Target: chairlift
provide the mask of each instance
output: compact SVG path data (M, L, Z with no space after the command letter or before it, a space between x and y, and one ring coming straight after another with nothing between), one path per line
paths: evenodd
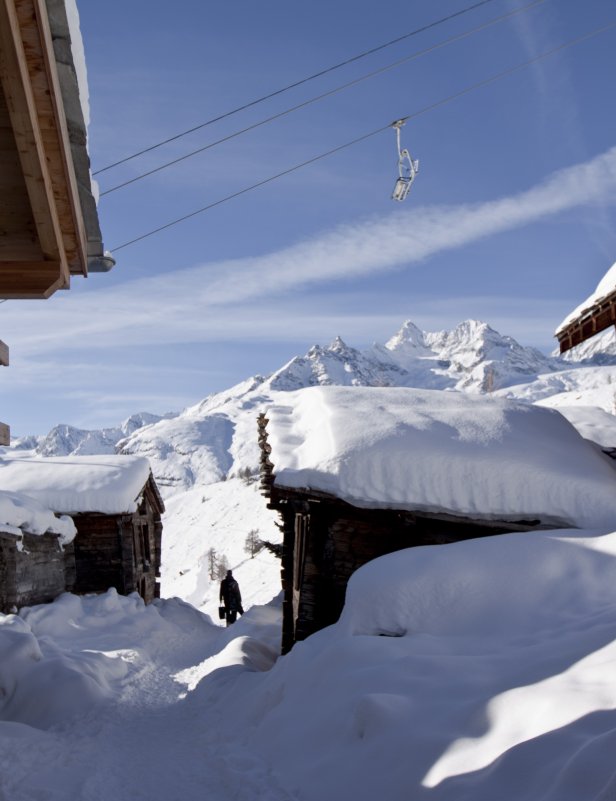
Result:
M408 149L401 149L401 138L400 131L406 120L402 119L394 122L391 127L396 130L398 158L398 168L399 176L396 181L391 197L395 200L401 202L405 200L408 195L409 191L419 169L419 160L412 159Z

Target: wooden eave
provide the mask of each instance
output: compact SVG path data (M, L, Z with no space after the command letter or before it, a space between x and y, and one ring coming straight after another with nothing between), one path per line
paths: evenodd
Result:
M271 489L269 508L279 510L287 503L304 504L307 508L313 504L327 504L342 510L347 509L356 511L363 510L374 512L393 513L411 522L426 520L437 521L459 525L471 525L476 527L489 529L502 528L512 532L517 531L524 532L534 530L549 530L555 528L571 528L570 524L563 521L542 521L538 518L517 516L497 517L471 517L443 512L430 512L422 510L414 510L403 507L374 505L367 503L363 505L353 504L329 493L309 488L286 487L275 484Z
M616 324L616 289L592 305L584 309L577 318L555 333L559 343L561 354L593 337L597 334Z
M87 275L87 248L85 231L48 16L44 0L0 0L0 298L44 298L61 288L68 288L71 274Z
M148 480L143 490L149 492L152 505L158 513L162 515L165 511L165 505L155 480L151 471Z

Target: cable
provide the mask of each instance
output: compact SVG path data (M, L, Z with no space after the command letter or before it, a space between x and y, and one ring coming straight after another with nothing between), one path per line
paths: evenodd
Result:
M479 0L479 1L447 16L426 25L329 67L300 80L265 95L175 135L99 169L91 174L95 176L180 138L256 105L317 78L321 77L342 67L355 62L409 38L429 30L455 18L463 15L495 0Z
M132 184L216 146L317 102L410 61L421 57L448 45L466 38L518 14L529 10L545 2L547 0L535 0L530 3L511 12L504 14L470 30L447 39L441 42L398 60L294 106L208 144L112 187L100 193L102 197Z
M388 124L294 166L279 173L209 204L199 209L111 249L112 252L116 252L215 207L327 157L368 139L391 128L391 124ZM524 62L494 75L427 106L406 116L399 118L406 122L431 111L478 89L486 86L512 74L532 64L616 27L616 20L607 25L564 43Z

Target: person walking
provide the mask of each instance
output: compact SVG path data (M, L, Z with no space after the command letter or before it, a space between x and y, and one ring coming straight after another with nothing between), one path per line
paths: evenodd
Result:
M241 616L244 612L242 606L241 595L239 585L232 575L232 571L228 570L225 578L221 581L220 590L220 602L224 604L225 612L225 616L227 627L236 621L238 612Z

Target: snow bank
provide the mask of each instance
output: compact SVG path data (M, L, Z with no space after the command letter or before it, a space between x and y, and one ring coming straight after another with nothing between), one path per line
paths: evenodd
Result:
M219 631L209 619L178 600L146 606L136 593L128 597L118 595L113 588L103 595L79 597L66 593L53 603L21 609L19 615L0 615L0 735L3 721L25 724L41 729L64 724L75 718L91 715L105 701L116 700L127 677L143 670L161 650L172 648L183 638L198 636L207 642ZM182 627L191 629L189 635Z
M385 556L361 568L349 581L346 607L339 622L296 645L261 681L258 694L244 692L222 701L231 719L248 725L247 743L275 766L279 780L303 801L348 798L358 801L422 799L437 801L603 801L616 791L613 751L616 741L616 626L616 586L613 581L616 533L560 531L506 535L444 546L427 546Z
M101 455L95 456L47 457L24 457L17 454L0 458L0 485L6 490L25 493L47 507L62 513L99 512L109 514L131 513L136 511L140 494L151 472L148 459L138 457Z
M555 331L556 336L573 321L582 316L583 312L597 304L616 289L616 263L614 263L599 283L595 291L577 307L563 320Z
M494 536L441 546L410 549L381 557L357 571L350 579L344 609L337 627L339 633L351 635L441 636L473 639L475 649L493 639L517 641L519 637L568 626L576 619L585 618L592 610L616 603L612 558L616 557L616 536L573 535L566 530ZM581 585L585 591L579 598Z
M537 402L540 405L557 409L576 429L584 438L596 443L604 448L616 448L616 417L613 413L609 413L596 406L572 406L562 405L552 399Z
M487 519L531 517L555 524L592 527L612 524L616 519L616 477L610 463L577 433L559 413L517 402L445 392L399 388L315 387L287 394L284 402L268 409L268 429L277 486L300 488L308 487L335 495L357 506L374 506L449 513Z
M66 516L57 517L51 510L32 498L20 493L0 491L0 531L19 536L24 532L37 535L48 533L60 534L60 544L64 545L70 543L76 535L76 529L71 518Z

